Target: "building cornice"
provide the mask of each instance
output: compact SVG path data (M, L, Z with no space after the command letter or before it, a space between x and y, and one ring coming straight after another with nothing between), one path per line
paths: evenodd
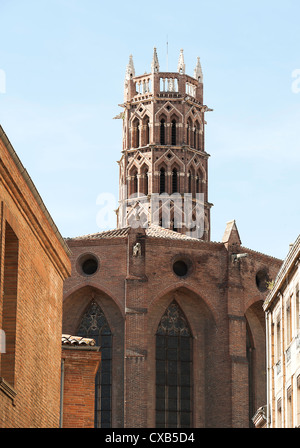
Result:
M30 223L32 230L33 228L40 241L50 254L60 273L65 277L70 276L70 267L69 256L71 253L70 249L61 235L35 186L27 171L24 167L0 124L0 140L8 153L8 157L3 154L0 159L0 173L4 182L11 193L17 206L21 211L26 220ZM53 233L54 238L48 234L41 221L42 215L50 228ZM35 206L30 205L30 194L33 197ZM61 252L55 240L60 244L64 252ZM18 175L20 180L18 185L16 179ZM12 163L12 161L16 170L15 173ZM24 183L22 186L22 180Z
M300 261L300 234L291 248L280 269L275 279L274 284L272 289L266 298L263 307L265 311L270 307L273 301L277 296L279 291L284 285L286 278L292 270L296 263Z

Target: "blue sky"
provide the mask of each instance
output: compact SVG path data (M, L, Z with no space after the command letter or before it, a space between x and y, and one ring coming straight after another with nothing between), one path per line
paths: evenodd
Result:
M204 102L215 111L207 113L206 150L209 154L209 201L214 204L211 216L211 236L213 241L221 241L227 221L236 220L243 246L281 258L286 256L289 245L298 236L300 211L299 200L300 124L300 94L292 88L296 81L292 75L300 66L299 35L300 4L297 0L277 1L262 0L258 1L193 0L182 2L177 0L160 2L73 0L0 0L0 71L5 74L5 92L0 94L0 123L30 175L63 236L68 237L101 231L96 219L102 205L97 204L98 194L109 193L118 199L118 164L122 143L121 121L112 119L122 110L117 106L123 102L123 82L129 55L133 53L136 75L150 71L153 47L157 47L161 70L166 69L168 39L168 69L176 72L180 49L183 47L187 74L193 75L196 59L200 55L204 77Z

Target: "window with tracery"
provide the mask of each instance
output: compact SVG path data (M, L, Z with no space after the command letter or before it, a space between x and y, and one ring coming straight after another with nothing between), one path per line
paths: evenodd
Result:
M101 360L100 367L96 375L95 384L95 427L100 428L111 428L111 407L112 385L112 334L109 325L103 312L100 306L93 300L84 314L77 332L77 335L83 337L92 338L96 341L96 345L101 346Z
M156 426L162 428L186 428L192 426L192 336L186 319L178 304L174 301L170 305L162 317L157 330L156 337Z

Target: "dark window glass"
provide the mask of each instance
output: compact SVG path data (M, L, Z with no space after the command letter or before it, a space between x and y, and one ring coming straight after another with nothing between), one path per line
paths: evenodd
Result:
M95 386L95 427L107 428L111 428L111 403L112 381L112 334L104 314L99 305L93 300L85 313L83 317L77 333L80 336L95 339L97 345L101 346L101 360L100 367L96 375Z
M178 192L178 174L176 169L173 169L172 174L172 193L174 193Z
M163 118L160 123L160 143L161 145L165 145L165 121Z
M165 171L163 167L160 171L160 194L165 192Z
M133 184L134 182L133 189L133 193L138 193L138 180L137 173L134 174Z
M192 383L191 379L192 369L192 336L187 322L177 303L173 302L168 308L162 317L156 333L156 426L161 428L168 427L190 427L192 424Z
M176 144L176 122L174 119L172 122L172 134L171 136L172 140L171 144L175 146Z

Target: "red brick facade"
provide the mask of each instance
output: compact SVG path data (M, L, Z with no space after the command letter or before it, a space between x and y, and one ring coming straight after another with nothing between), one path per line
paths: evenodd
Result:
M0 353L0 427L59 427L60 400L61 331L62 323L62 295L64 279L70 275L70 263L67 246L57 230L38 193L0 126L0 310L0 322L1 334L5 336L5 352Z
M123 120L123 149L120 162L120 206L117 213L118 229L66 240L71 250L72 275L64 284L63 332L71 334L82 332L88 337L94 334L101 340L102 349L101 374L104 380L98 393L104 398L97 405L109 420L103 420L104 426L135 428L162 426L167 427L248 427L256 410L266 402L265 347L265 325L262 304L266 296L268 280L274 279L282 261L243 247L234 221L227 224L222 242L210 242L210 206L207 185L208 172L207 163L208 157L204 145L204 113L209 110L203 103L203 78L199 60L193 77L186 76L182 52L179 60L178 73L160 73L155 50L150 74L135 76L132 57L126 69L124 111L120 116ZM195 207L197 191L204 194L204 231L201 238L191 238L184 227L175 232L154 224L149 209L127 200L131 193L151 199L154 194L161 193L162 187L170 195L175 192L180 194L191 193ZM136 228L129 223L133 215L143 224Z
M156 374L155 353L155 337L160 320L169 305L175 300L182 310L190 326L193 337L193 426L198 427L247 427L257 408L265 403L265 347L264 316L261 308L266 292L261 292L257 274L264 270L270 278L274 278L282 262L245 248L238 244L214 243L179 238L175 232L164 233L129 229L126 233L123 229L68 241L72 254L73 275L64 284L64 314L63 331L75 335L85 310L92 300L96 300L105 314L113 335L112 400L112 427L155 427L155 395ZM99 261L99 269L92 275L86 275L81 272L78 260L86 253L95 255ZM189 262L189 270L186 276L178 277L171 268L178 257ZM133 246L138 240L143 247L140 257L133 257ZM247 253L249 257L236 260L232 254ZM247 378L251 356L251 380ZM249 386L251 399L249 404Z
M100 364L101 355L98 347L94 347L89 344L84 345L74 344L63 344L62 357L62 380L61 411L61 419L60 426L64 428L94 428L95 395L95 377Z

